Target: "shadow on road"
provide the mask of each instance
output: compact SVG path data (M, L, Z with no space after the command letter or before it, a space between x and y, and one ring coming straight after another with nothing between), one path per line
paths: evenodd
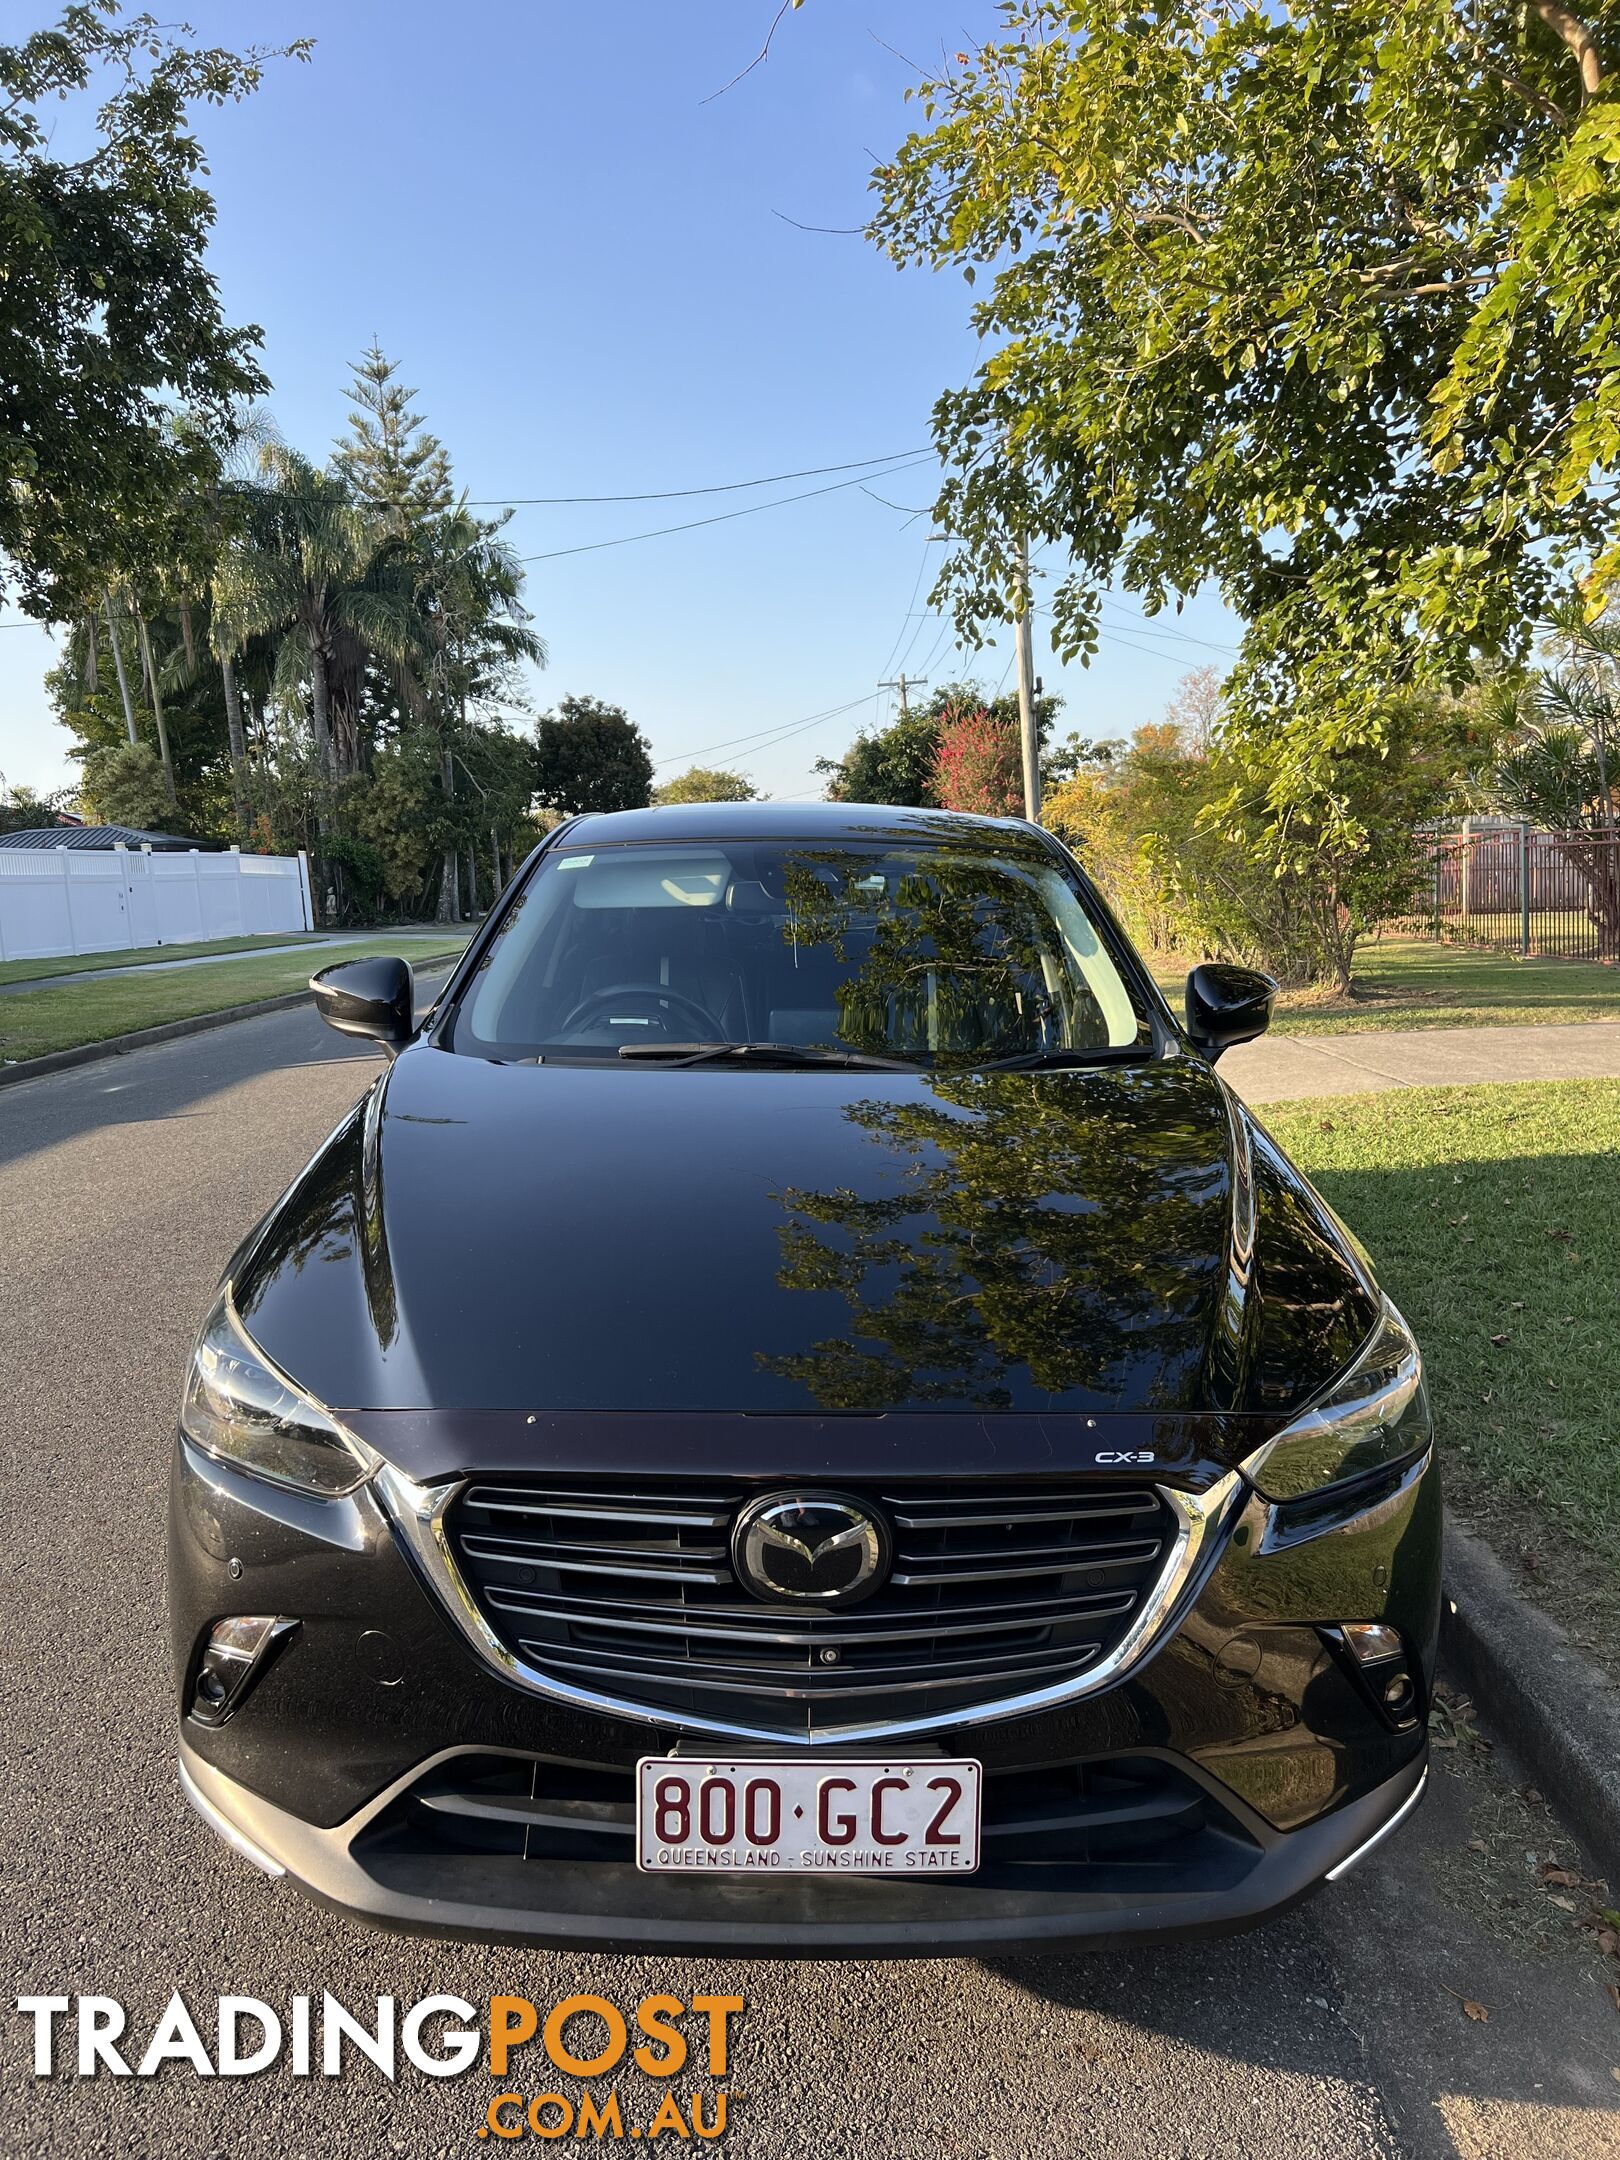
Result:
M1465 1758L1436 1757L1428 1798L1418 1818L1352 1876L1282 1919L1250 1934L1127 1954L981 1960L985 1969L1042 2003L1233 2057L1267 2073L1322 2074L1322 2013L1341 2025L1395 2120L1408 2160L1565 2160L1620 2153L1620 2090L1610 2065L1620 2061L1620 2028L1605 1983L1613 1963L1594 1954L1591 1937L1551 1901L1536 1867L1550 1855L1576 1866L1580 1857L1541 1802L1482 1744Z
M230 1023L193 1035L0 1088L0 1166L108 1127L188 1114L235 1087L304 1066L343 1064L353 1066L356 1096L381 1069L381 1057L333 1035L307 1006ZM443 978L436 975L423 983L431 991Z

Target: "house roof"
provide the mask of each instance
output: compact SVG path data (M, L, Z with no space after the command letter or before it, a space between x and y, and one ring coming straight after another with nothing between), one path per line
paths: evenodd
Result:
M199 847L213 853L212 845L175 835L114 825L57 825L0 833L0 849L23 849L46 850L62 847L83 851L108 851L120 844L133 850L149 845L155 852L177 852Z

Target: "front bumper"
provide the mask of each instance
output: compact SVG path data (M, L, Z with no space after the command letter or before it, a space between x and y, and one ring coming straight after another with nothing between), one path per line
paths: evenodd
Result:
M1424 1774L1424 1721L1438 1626L1441 1494L1431 1462L1414 1465L1334 1514L1288 1514L1250 1494L1176 1624L1124 1681L1091 1698L1015 1718L963 1724L922 1744L893 1741L893 1753L974 1755L1005 1802L1000 1856L961 1881L647 1876L608 1838L444 1838L441 1794L424 1811L419 1794L451 1765L568 1765L617 1794L638 1757L684 1747L670 1725L539 1698L490 1667L431 1593L370 1489L330 1502L282 1491L204 1457L182 1440L176 1454L170 1516L170 1604L186 1789L208 1821L242 1853L327 1904L402 1929L538 1945L795 1955L897 1955L1127 1942L1238 1930L1296 1902L1350 1862L1416 1799ZM250 1611L295 1617L300 1625L236 1713L212 1728L187 1716L200 1644L216 1618ZM1073 1839L1020 1844L1022 1794L1054 1778L1086 1793L1118 1774L1136 1780L1157 1830L1123 1841L1081 1809ZM1385 1620L1402 1630L1419 1696L1414 1718L1392 1721L1352 1670L1332 1631L1350 1619Z
M1093 1863L1046 1870L1035 1888L1021 1863L989 1865L962 1881L649 1876L628 1863L592 1861L546 1867L522 1856L405 1853L370 1834L413 1782L408 1776L342 1824L322 1830L232 1783L181 1742L181 1782L198 1814L240 1855L323 1905L405 1932L552 1948L644 1953L890 1957L1110 1947L1239 1931L1282 1912L1346 1871L1416 1808L1427 1769L1419 1758L1378 1788L1303 1830L1281 1835L1250 1817L1253 1856L1226 1869L1159 1867L1156 1882L1133 1880L1142 1870Z

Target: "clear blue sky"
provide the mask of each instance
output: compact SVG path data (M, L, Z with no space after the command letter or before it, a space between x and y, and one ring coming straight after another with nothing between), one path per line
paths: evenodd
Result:
M211 260L231 319L262 324L273 415L287 440L322 456L343 426L349 365L375 337L396 360L473 498L636 492L699 486L926 447L931 402L973 367L968 291L957 278L897 272L858 238L803 232L785 221L851 227L863 219L868 171L908 126L906 53L921 61L995 21L988 0L817 0L782 21L768 63L713 102L702 102L758 50L776 0L624 0L612 9L542 0L259 1L252 8L195 0L187 12L202 36L228 43L316 35L309 65L278 64L249 104L199 118L219 213ZM926 524L850 488L662 539L533 564L527 596L551 659L530 689L537 707L570 690L621 702L648 734L665 778L693 759L742 767L775 796L818 794L814 758L842 750L859 721L887 713L876 682L901 666L939 680L965 672L941 623L922 616ZM1147 633L1118 599L1098 663L1064 670L1038 645L1037 668L1068 700L1062 731L1116 735L1158 715L1186 669L1226 661L1236 630L1212 598ZM0 769L10 781L50 787L74 776L40 686L52 650L42 631L0 631ZM827 485L809 480L708 501L519 509L508 531L523 555L578 546ZM874 701L763 748L737 739L864 698ZM928 502L928 468L873 484L896 504ZM971 663L992 686L1004 679L1009 646Z

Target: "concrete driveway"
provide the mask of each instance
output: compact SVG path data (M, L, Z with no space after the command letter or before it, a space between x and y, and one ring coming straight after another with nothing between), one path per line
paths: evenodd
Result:
M1620 1022L1599 1021L1557 1026L1511 1026L1297 1036L1271 1035L1228 1051L1219 1062L1222 1075L1250 1103L1456 1084L1620 1076Z

